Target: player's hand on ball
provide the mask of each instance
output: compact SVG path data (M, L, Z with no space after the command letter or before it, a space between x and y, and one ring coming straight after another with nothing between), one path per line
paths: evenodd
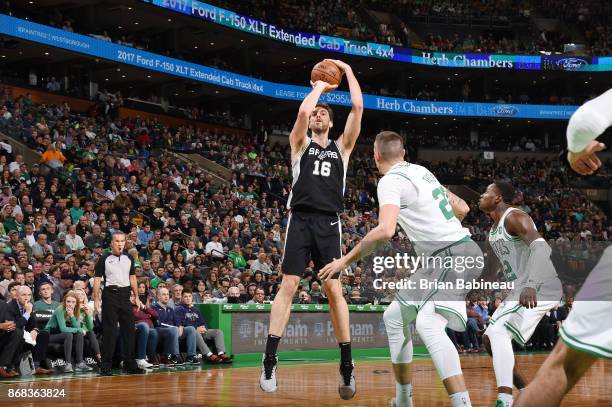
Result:
M348 70L351 70L351 66L346 63L342 61L333 59L325 59L324 61L330 62L335 64L340 69L343 74Z
M602 164L596 153L605 149L607 147L603 143L596 141L591 141L583 151L576 153L570 151L567 155L568 162L574 171L581 175L590 175L602 166Z
M332 278L335 274L341 272L345 267L343 263L342 259L334 259L334 260L326 265L319 271L318 276L321 280L328 280Z
M537 305L537 293L535 288L529 287L525 287L522 291L520 295L519 300L520 304L526 308L530 309L531 308L535 308Z
M319 80L315 82L311 82L311 86L314 88L318 87L316 86L322 87L322 93L327 93L337 89L338 85L332 85L324 81Z

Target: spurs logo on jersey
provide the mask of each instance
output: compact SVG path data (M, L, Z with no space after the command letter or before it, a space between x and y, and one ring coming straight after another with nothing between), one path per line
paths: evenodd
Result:
M343 197L345 186L346 165L343 161L339 147L335 141L331 141L325 148L310 140L300 156L292 162L293 183L288 203L289 208L301 207L324 212L341 212L343 208Z
M321 151L318 148L314 147L310 147L308 150L308 154L311 155L317 155L318 160L324 160L329 157L329 158L334 159L338 159L338 154L334 151L325 150Z

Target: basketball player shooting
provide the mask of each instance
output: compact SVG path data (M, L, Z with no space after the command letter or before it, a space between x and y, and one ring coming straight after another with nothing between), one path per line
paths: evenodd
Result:
M333 90L338 86L319 80L312 83L313 89L300 106L295 124L289 136L293 178L292 187L287 206L291 210L287 227L282 266L283 278L271 310L269 330L260 379L260 388L267 393L277 391L276 371L278 362L277 349L290 315L292 300L309 260L313 260L317 270L341 255L341 226L338 214L343 210L343 198L346 172L350 156L360 132L363 107L363 99L359 84L349 64L336 60L323 61L335 64L347 78L352 104L342 135L335 141L329 140L329 133L333 126L333 113L328 104L318 102L321 94ZM348 307L343 295L338 273L334 278L324 282L324 289L329 299L330 317L341 352L339 393L342 399L351 399L356 391L350 336Z
M534 379L517 398L514 407L526 407L530 406L547 407L558 406L565 396L598 358L612 359L612 325L610 318L612 311L612 246L608 246L598 263L590 273L576 296L572 310L560 329L559 334L560 338L552 352L538 371ZM612 123L612 89L580 107L571 117L566 132L568 144L568 161L572 169L582 175L591 175L603 165L597 156L597 152L604 150L606 146L596 140Z

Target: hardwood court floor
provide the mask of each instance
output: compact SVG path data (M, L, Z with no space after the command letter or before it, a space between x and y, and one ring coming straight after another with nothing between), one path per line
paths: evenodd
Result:
M278 369L279 389L277 393L267 394L260 391L258 385L259 367L207 368L194 370L177 368L172 371L150 373L146 375L132 376L97 377L93 374L87 377L58 377L27 382L0 382L0 405L29 406L48 404L51 400L37 399L15 399L9 404L6 396L9 389L28 388L63 388L66 392L66 398L51 401L59 406L158 406L179 405L224 406L307 406L311 407L330 406L389 406L389 400L394 396L395 388L389 360L363 360L356 362L357 396L351 401L342 401L337 394L337 363L307 364L281 364ZM565 399L563 406L612 406L612 361L598 361ZM481 356L466 356L461 359L473 406L493 406L496 395L494 376L489 358ZM415 359L414 406L449 406L447 396L430 359ZM547 355L519 355L518 360L525 375L531 379Z

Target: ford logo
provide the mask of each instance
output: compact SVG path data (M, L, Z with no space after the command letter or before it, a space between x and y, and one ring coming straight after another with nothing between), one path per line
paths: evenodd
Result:
M493 110L496 115L499 116L515 116L518 112L518 108L515 107L510 105L502 105L498 106L495 106Z
M569 71L574 71L582 69L586 65L588 65L588 62L586 60L578 58L566 58L556 61L557 67L558 67L564 70Z

